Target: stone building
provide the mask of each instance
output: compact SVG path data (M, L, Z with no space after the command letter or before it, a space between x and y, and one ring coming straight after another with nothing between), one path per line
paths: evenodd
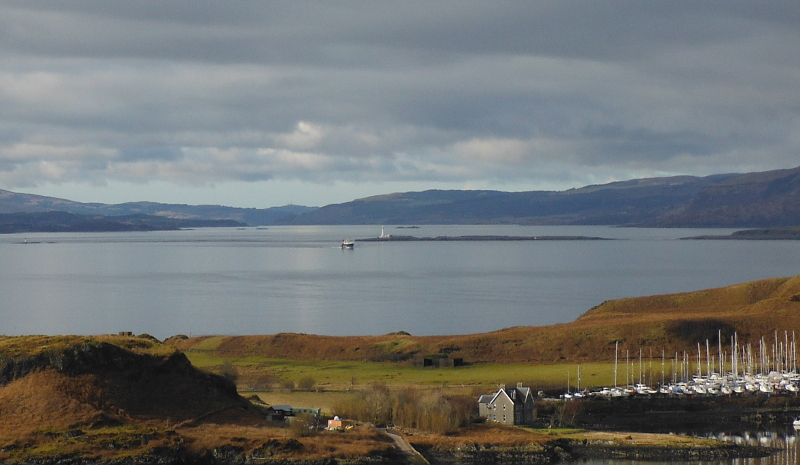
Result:
M486 418L489 422L496 422L511 425L531 424L534 418L533 413L534 399L530 387L523 387L519 382L515 388L507 388L503 384L496 393L479 396L479 415Z

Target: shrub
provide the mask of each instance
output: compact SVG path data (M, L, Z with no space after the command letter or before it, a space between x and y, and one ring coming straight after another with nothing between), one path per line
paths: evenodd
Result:
M239 378L239 373L237 368L229 361L225 361L220 368L220 374L234 384L236 384Z
M307 437L316 434L317 421L312 415L306 414L299 414L292 419L290 425L290 429L295 436L300 437Z
M316 382L314 378L310 376L306 376L302 378L301 378L298 383L298 388L302 390L309 391L313 390L314 386L315 386Z
M248 384L249 389L255 391L262 391L264 392L271 391L273 387L278 381L273 375L267 374L263 374L251 380Z
M384 385L375 385L363 391L353 398L334 404L334 411L340 416L377 424L391 424L413 428L436 433L447 433L469 423L474 416L475 405L474 399L446 397L439 391L418 391L414 389L406 389L392 393Z

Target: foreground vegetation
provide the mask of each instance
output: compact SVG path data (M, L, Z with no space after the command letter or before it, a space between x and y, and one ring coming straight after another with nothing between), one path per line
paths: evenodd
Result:
M304 431L300 434L283 423L272 423L265 420L263 409L238 395L234 385L223 377L196 370L182 354L149 338L59 336L0 338L0 463L56 463L66 458L99 461L134 460L128 463L186 463L209 460L224 464L231 457L283 460L323 460L339 457L358 458L393 454L390 441L372 428L355 428L346 435L330 433L309 437Z
M571 323L537 328L511 328L493 333L462 336L415 337L403 332L381 336L331 337L300 334L190 338L178 335L162 343L151 337L61 336L0 337L0 462L47 464L67 460L138 463L180 463L301 462L307 465L337 461L372 463L403 461L389 439L369 425L393 424L404 429L410 441L438 460L500 461L535 455L542 463L601 450L619 452L646 447L655 458L669 448L716 457L745 453L729 445L679 437L637 436L625 433L608 437L584 431L543 431L474 425L478 396L518 382L554 394L578 387L610 385L614 382L614 356L617 345L631 360L618 373L619 380L653 380L661 377L660 356L661 351L692 350L698 342L727 343L716 335L737 333L742 344L777 331L800 329L800 277L772 279L700 292L605 302ZM691 416L685 412L757 412L750 421L783 421L800 406L796 400L774 399L712 400L687 405L671 400L621 404L609 402L570 403L538 401L537 413L539 425L552 428L572 424L622 429L655 412L672 422ZM265 405L241 397L255 393L263 403L323 408L323 414L336 414L365 422L346 432L315 432L303 420L288 424L267 422ZM633 361L639 353L645 354L641 362ZM761 448L746 453L764 454Z

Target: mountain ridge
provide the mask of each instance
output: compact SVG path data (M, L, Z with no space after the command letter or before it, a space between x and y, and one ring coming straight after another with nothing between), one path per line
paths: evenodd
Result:
M601 225L659 227L767 227L800 225L800 168L745 174L717 174L703 177L685 176L634 179L559 191L506 192L485 190L475 191L453 191L435 190L380 195L322 207L279 222L285 224L516 224L543 225Z
M0 214L0 234L39 232L114 232L178 230L187 228L208 227L238 227L246 224L232 220L215 220L170 218L151 215L138 214L119 216L84 215L58 211Z
M110 217L119 216L142 215L157 216L174 219L191 220L228 220L253 226L271 225L282 218L299 214L316 208L296 205L290 205L261 209L232 207L216 205L203 205L169 204L154 202L129 202L118 204L86 203L32 194L17 193L0 189L0 214L21 213L37 213L59 211L81 215L100 215Z
M382 194L318 208L292 205L262 209L229 207L214 205L163 204L154 202L132 202L120 204L82 203L67 200L0 190L0 213L35 212L58 210L76 214L116 216L142 214L180 219L233 220L253 226L274 225L442 224L604 225L651 227L735 227L746 228L800 226L800 167L762 172L718 174L701 177L687 175L633 179L558 191L507 192L492 190L438 190Z

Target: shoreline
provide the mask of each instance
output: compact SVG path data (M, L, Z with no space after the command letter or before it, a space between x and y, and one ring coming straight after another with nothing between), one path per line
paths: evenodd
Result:
M569 461L592 459L613 459L678 462L687 461L706 461L749 458L763 458L777 453L781 450L762 446L740 445L717 440L704 439L687 436L646 433L599 433L589 431L571 434L541 444L511 445L487 445L476 443L447 447L425 444L412 443L415 449L431 464L443 464L447 465L466 464L509 463L532 465L554 464ZM656 440L657 444L649 443L650 440Z
M493 464L549 465L570 461L593 459L606 459L678 462L687 461L707 461L766 457L779 453L780 449L759 446L741 445L720 441L677 435L667 438L663 434L641 433L599 433L588 431L569 434L541 443L506 445L484 444L472 442L454 446L443 446L418 443L412 440L413 452L391 449L359 456L321 457L303 457L271 456L260 451L245 452L241 446L229 445L217 447L204 453L190 452L182 447L153 449L141 455L133 455L123 459L68 455L57 455L46 457L32 457L28 460L12 461L6 463L45 465L88 464L97 465L143 465L155 463L163 465L186 465L195 464L218 465L271 464L294 465L369 465L392 464L424 465ZM657 438L658 444L647 443L650 438Z

